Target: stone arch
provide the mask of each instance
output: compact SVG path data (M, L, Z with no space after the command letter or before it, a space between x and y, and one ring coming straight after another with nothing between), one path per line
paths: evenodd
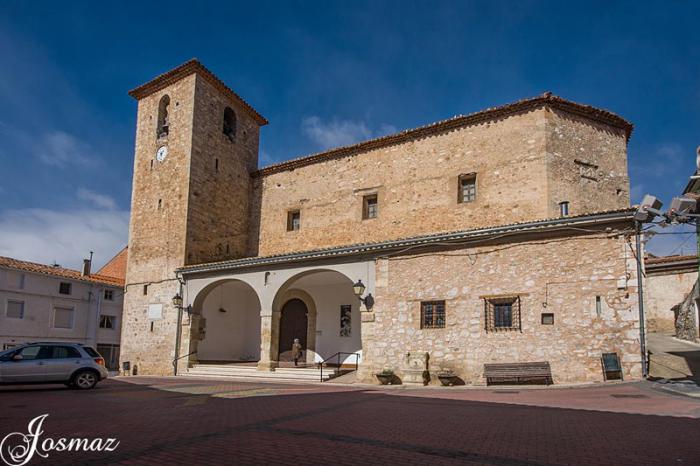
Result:
M212 282L199 291L192 302L192 313L190 331L190 353L195 353L190 356L190 362L201 361L259 361L260 355L261 300L254 287L242 280L229 278Z
M353 279L341 271L330 268L319 268L302 271L291 276L279 287L272 300L271 355L271 360L277 360L279 353L279 337L281 314L284 304L293 299L300 299L307 307L308 313L307 336L307 348L305 359L307 363L317 362L337 351L346 351L347 348L331 350L319 346L319 342L326 341L334 335L337 330L334 326L340 323L340 305L350 305L355 316L355 346L347 352L361 351L360 326L360 302L352 292ZM312 293L320 294L319 298L324 301L324 318L328 324L325 329L321 330L318 325L320 313L319 303ZM342 291L336 302L328 297L333 293L326 293L322 290L327 286Z
M156 136L157 139L167 137L169 133L169 111L170 99L167 94L162 96L159 102L158 109Z

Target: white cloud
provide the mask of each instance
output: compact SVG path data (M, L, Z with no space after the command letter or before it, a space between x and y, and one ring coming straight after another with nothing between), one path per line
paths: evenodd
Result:
M85 208L69 211L53 211L45 209L29 209L7 210L0 213L0 255L41 263L49 264L55 261L65 267L79 269L82 263L82 259L88 257L91 250L95 252L95 264L103 264L127 244L129 215L127 211L107 211L90 208Z
M76 193L77 198L91 203L96 207L98 207L110 210L117 210L117 203L112 197L94 192L84 188L79 188Z
M350 145L363 140L370 139L394 132L396 132L396 128L390 125L384 124L378 130L374 131L369 128L363 121L335 120L326 123L316 116L311 116L303 119L302 124L302 131L323 150L335 147Z
M90 145L63 131L58 130L48 132L43 134L38 143L34 145L34 153L41 161L49 165L57 167L64 167L68 165L94 165L97 159L94 156L94 152Z

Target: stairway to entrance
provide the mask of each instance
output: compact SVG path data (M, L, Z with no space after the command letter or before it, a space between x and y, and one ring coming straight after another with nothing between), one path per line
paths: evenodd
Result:
M300 383L307 382L321 382L321 370L315 367L280 367L273 371L258 371L255 366L251 365L235 364L196 364L185 372L180 374L180 376L187 377L206 377L229 378L274 382L277 381L296 382ZM326 381L335 375L333 370L323 369L323 381Z

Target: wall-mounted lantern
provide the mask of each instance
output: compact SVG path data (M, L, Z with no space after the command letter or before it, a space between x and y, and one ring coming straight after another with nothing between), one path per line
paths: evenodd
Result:
M173 306L180 310L182 310L186 311L188 315L192 315L192 307L188 305L185 309L183 306L183 300L179 293L175 293L177 294L172 298L172 302Z
M353 291L360 301L365 305L368 310L372 309L374 301L374 298L370 292L366 297L362 297L366 288L362 281L358 279L358 280L353 286Z

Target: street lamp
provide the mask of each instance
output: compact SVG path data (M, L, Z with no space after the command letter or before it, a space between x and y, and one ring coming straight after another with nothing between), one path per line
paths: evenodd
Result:
M184 310L191 316L192 312L191 306L183 307L183 300L178 291L174 297L173 295L172 302L173 306L180 310Z
M362 281L358 279L358 280L353 286L353 291L360 301L366 306L368 310L373 307L374 299L370 292L364 299L362 296L366 288Z

